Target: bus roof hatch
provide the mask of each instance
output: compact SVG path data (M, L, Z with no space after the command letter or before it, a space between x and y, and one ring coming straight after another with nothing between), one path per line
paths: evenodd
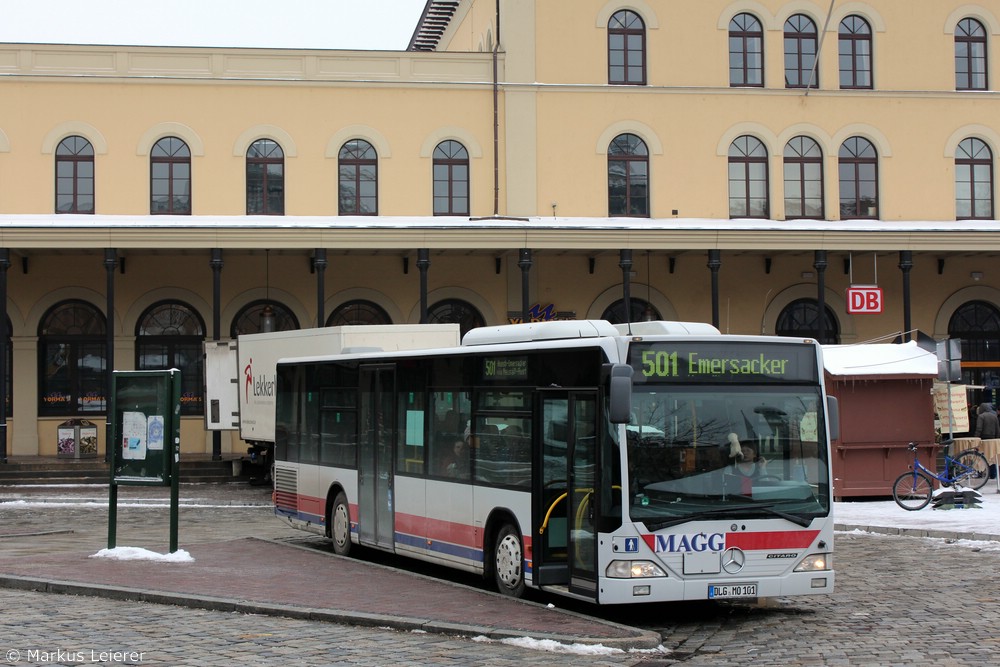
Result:
M605 320L558 320L551 321L481 327L470 330L463 338L462 345L468 346L548 340L604 337L621 335L617 329Z

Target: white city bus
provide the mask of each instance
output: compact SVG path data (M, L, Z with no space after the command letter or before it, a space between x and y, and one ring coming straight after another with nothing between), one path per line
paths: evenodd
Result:
M517 596L530 586L602 604L680 600L750 598L832 593L834 583L830 431L836 424L836 402L825 395L820 345L809 339L724 335L704 323L650 322L614 325L604 321L559 321L473 329L453 348L279 360L276 411L275 512L295 526L329 537L336 553L347 554L357 544L484 574L502 593Z

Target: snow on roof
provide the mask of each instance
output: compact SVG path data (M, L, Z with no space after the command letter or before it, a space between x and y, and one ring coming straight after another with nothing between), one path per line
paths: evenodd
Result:
M763 231L821 233L826 234L862 232L876 234L885 232L906 233L1000 233L1000 221L971 220L931 221L896 221L848 220L840 221L804 220L670 218L574 217L516 217L414 216L324 216L166 215L0 214L0 229L37 228L63 229L104 227L115 228L326 229L542 229L646 231L719 231L758 232Z
M823 345L824 366L827 373L836 376L923 376L938 377L938 362L936 354L919 347L914 340L900 344Z

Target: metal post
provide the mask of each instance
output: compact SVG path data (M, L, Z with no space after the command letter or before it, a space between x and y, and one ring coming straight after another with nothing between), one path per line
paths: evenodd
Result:
M317 275L317 327L325 327L325 312L324 308L325 302L325 271L328 265L327 254L325 248L316 248L313 260L313 265Z
M425 248L419 248L418 253L417 266L419 271L420 295L420 324L426 324L428 316L427 289L427 274L430 264L429 253L429 249Z
M626 323L631 323L631 310L630 287L631 269L633 265L633 257L631 249L621 249L619 265L622 271L623 281L623 296L626 319Z
M10 261L8 248L0 248L0 464L8 463L7 454L7 396L8 388L7 384L9 332L7 324L8 315L7 310L7 299L8 285L7 280Z
M899 267L902 273L902 277L903 317L904 317L902 339L904 343L910 341L910 333L912 329L911 315L910 273L913 267L912 251L905 250L899 252Z
M818 340L821 344L837 342L827 340L827 330L825 325L826 317L825 294L825 271L828 265L827 256L827 251L823 250L816 250L814 253L814 267L817 272L817 316Z
M117 264L117 254L115 249L106 247L104 257L104 264L106 271L106 337L105 400L106 423L105 440L105 461L110 461L109 452L111 448L112 418L110 407L113 383L114 355L115 312L114 305L114 277Z
M721 265L721 251L717 249L712 249L708 251L708 261L707 266L711 272L711 289L712 311L712 323L717 329L720 325L719 316L719 291L718 276Z
M213 273L213 322L212 336L213 341L221 341L221 273L223 266L222 249L216 248L211 251L210 267ZM222 460L222 441L221 430L212 430L212 460Z
M530 310L529 301L529 272L533 265L531 249L524 248L519 250L519 256L518 265L521 271L522 322L528 322Z

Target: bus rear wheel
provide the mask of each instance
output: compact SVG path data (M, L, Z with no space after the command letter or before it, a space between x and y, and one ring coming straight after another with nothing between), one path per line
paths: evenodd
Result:
M337 555L348 556L351 550L350 519L349 507L345 493L341 491L336 496L331 510L330 525L330 534L332 541L333 550Z
M523 548L519 533L515 526L510 523L505 523L498 532L494 544L493 571L496 588L503 595L519 598L524 594L525 584L523 568Z

